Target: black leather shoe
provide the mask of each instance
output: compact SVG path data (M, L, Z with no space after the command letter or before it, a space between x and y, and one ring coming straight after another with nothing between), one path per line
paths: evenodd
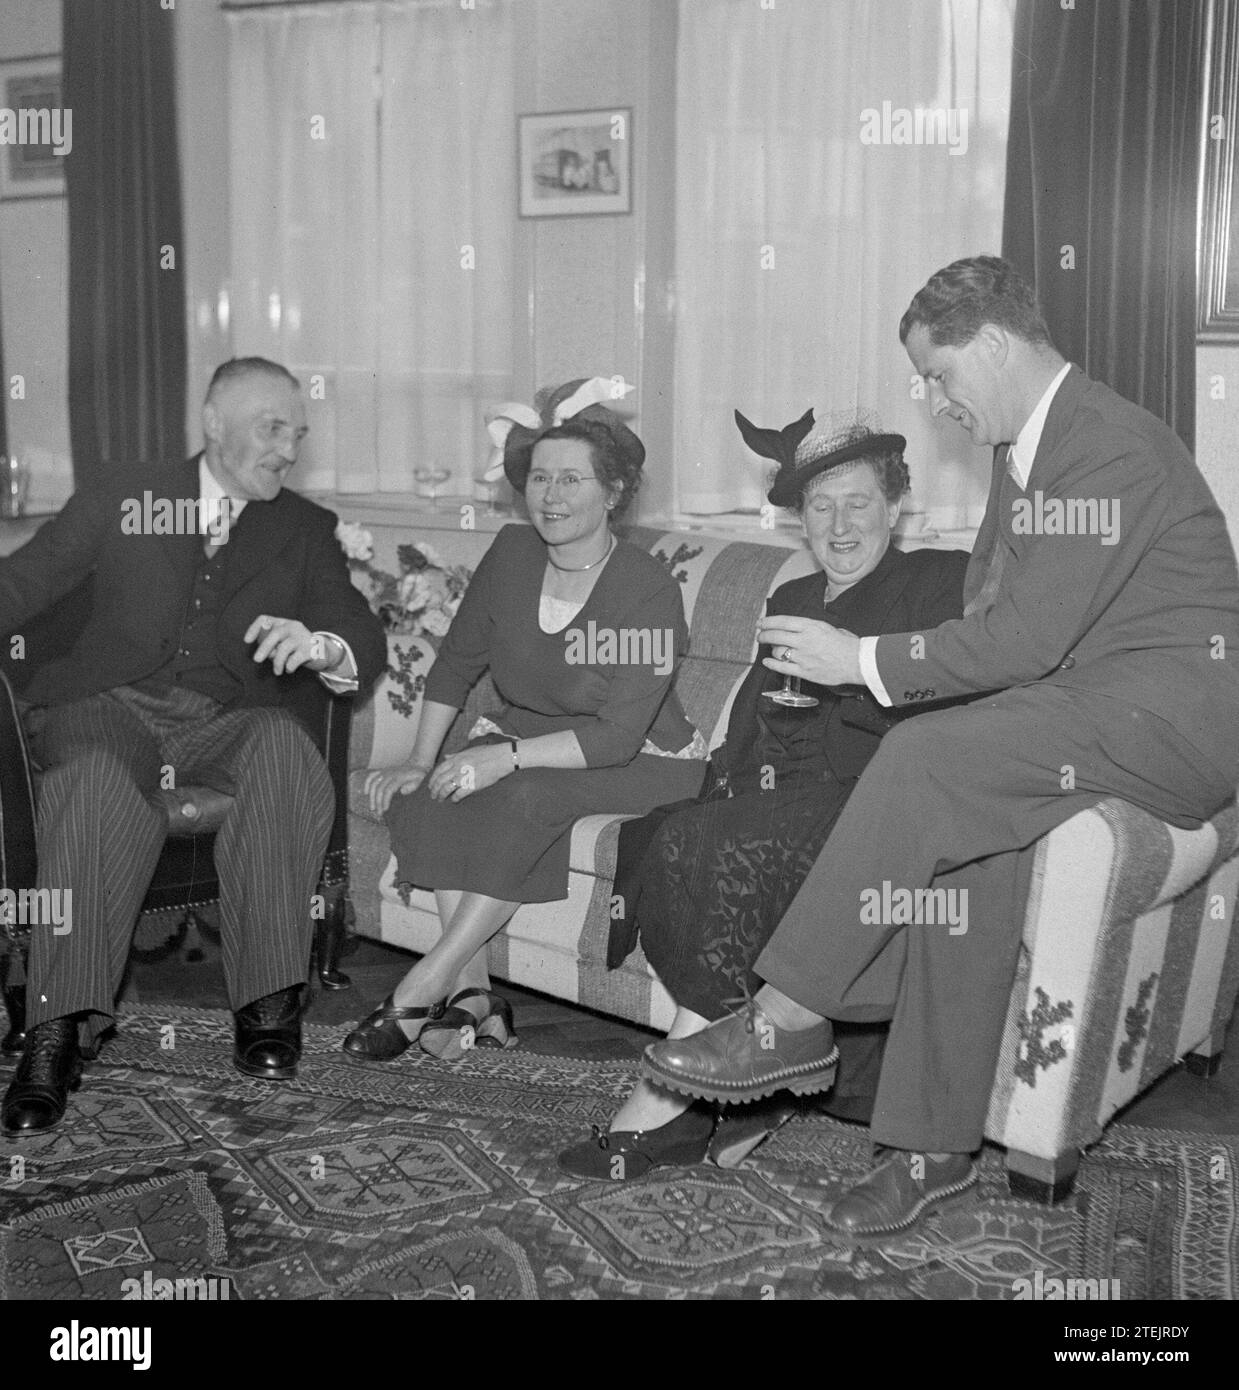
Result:
M834 1083L839 1053L833 1042L833 1026L826 1021L801 1031L780 1028L752 1001L745 1010L685 1037L669 1038L645 1048L641 1073L655 1084L697 1098L735 1104L757 1100L784 1089L798 1095L829 1089Z
M5 1097L2 1114L3 1127L6 1133L16 1135L36 1134L54 1128L64 1117L69 1092L77 1090L80 1085L82 1066L77 1039L78 1024L70 1016L47 1021L29 1028L20 1060Z
M719 1168L733 1169L796 1113L796 1107L784 1093L746 1105L727 1107L720 1113L719 1120L709 1147L709 1157Z
M235 1036L234 1065L242 1074L262 1079L289 1080L294 1078L301 1051L301 991L299 985L257 999L235 1013Z
M872 1172L856 1184L827 1211L826 1225L838 1234L854 1238L882 1236L905 1231L942 1203L965 1192L977 1182L978 1170L969 1154L953 1154L941 1161L923 1154L891 1149L884 1152Z
M613 1181L626 1181L642 1177L652 1169L661 1166L683 1167L701 1163L705 1157L715 1123L714 1110L699 1102L662 1126L646 1131L605 1131L594 1125L592 1137L562 1152L558 1157L558 1168L572 1176Z

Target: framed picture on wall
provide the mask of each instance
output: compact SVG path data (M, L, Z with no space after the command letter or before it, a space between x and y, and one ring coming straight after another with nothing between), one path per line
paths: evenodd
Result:
M59 55L46 55L0 61L0 201L65 196L64 158L72 147L72 116L62 105L61 65Z
M524 218L628 214L632 209L632 108L604 108L593 110L529 114L518 117L519 215Z
M1239 141L1235 128L1239 115L1239 24L1235 5L1214 2L1208 6L1206 42L1207 85L1202 117L1203 152L1198 225L1198 337L1209 340L1239 342Z

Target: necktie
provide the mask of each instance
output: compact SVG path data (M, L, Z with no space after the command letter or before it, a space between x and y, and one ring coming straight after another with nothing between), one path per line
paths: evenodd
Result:
M1015 469L1011 445L1006 445L1003 461L1004 473L998 497L996 522L989 566L982 587L964 609L964 617L970 616L973 612L986 610L993 604L999 590L1007 558L1008 546L1003 525L1003 517L1017 493L1022 491Z

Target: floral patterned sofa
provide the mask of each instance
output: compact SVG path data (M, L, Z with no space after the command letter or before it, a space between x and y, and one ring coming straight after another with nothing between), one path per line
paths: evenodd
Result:
M1239 988L1239 935L1232 931L1239 878L1239 822L1233 805L1197 831L1175 830L1116 798L1075 817L1041 841L1034 868L1019 971L990 1109L987 1137L1006 1146L1013 1186L1044 1198L1067 1191L1081 1150L1100 1136L1107 1118L1188 1053L1190 1064L1207 1070L1218 1057ZM490 968L496 977L661 1030L672 1018L672 1004L639 949L615 972L605 968L612 881L620 816L582 819L574 829L568 899L523 907L490 946ZM772 534L767 542L633 528L628 538L663 559L681 583L692 640L676 684L686 711L714 747L721 739L734 689L753 656L754 626L773 588L812 569L812 557L790 536ZM420 952L438 937L433 895L418 890L405 900L395 888L387 828L370 813L362 789L367 768L399 764L412 750L423 678L435 655L431 639L409 635L389 638L390 672L353 719L348 842L357 933ZM375 563L393 571L397 542L430 540L447 566L475 567L491 538L482 531L388 531L367 524L375 540ZM452 732L453 745L495 694L484 680ZM445 625L432 617L431 633Z

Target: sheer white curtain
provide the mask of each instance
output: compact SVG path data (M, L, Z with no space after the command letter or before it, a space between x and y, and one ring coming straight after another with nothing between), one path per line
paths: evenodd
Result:
M932 424L897 336L899 317L926 277L950 259L1000 249L1013 0L780 0L769 10L747 0L680 0L677 66L677 266L676 473L679 510L706 514L761 506L765 469L745 448L731 418L734 407L761 426L781 427L812 405L820 411L873 407L886 427L906 434L914 488L910 505L943 529L975 525L984 506L989 452L974 449L957 427ZM862 143L863 112L875 111L881 137L884 102L890 111L884 133L893 133L900 109L955 112L953 126L922 131L947 143L908 145Z
M230 13L232 340L237 354L261 353L282 360L306 383L311 431L297 485L304 489L408 492L417 473L448 472L441 489L466 494L489 453L482 420L485 405L510 396L514 180L511 10L506 0L482 0L468 11L453 0L413 0L398 4L332 4Z

